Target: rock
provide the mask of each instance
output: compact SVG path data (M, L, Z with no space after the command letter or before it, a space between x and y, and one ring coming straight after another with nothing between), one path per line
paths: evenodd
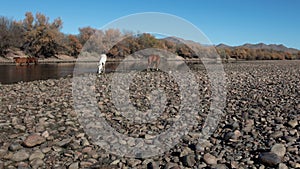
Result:
M288 123L288 125L292 127L293 128L294 128L298 125L298 121L296 120L290 120Z
M19 143L12 143L9 147L10 152L11 151L15 151L19 150L23 148Z
M31 161L30 164L31 165L33 169L36 169L43 168L42 165L43 167L44 161L40 159L35 159Z
M275 138L275 139L283 136L283 132L281 131L276 131L270 135L270 137Z
M80 163L80 167L83 168L87 168L93 165L92 164L91 162L83 161L81 162Z
M14 161L18 162L21 161L27 160L29 157L29 153L24 150L20 150L15 153L13 155L11 160Z
M45 156L44 153L41 152L41 150L37 150L31 154L29 158L30 162L31 161L35 159L42 159L40 160L44 159Z
M156 164L158 163L151 161L153 162L149 162L147 165L147 169L159 169L159 165Z
M49 132L48 131L44 131L42 134L43 137L48 138L49 136Z
M0 169L4 169L4 162L2 161L0 161Z
M79 163L77 162L73 163L67 168L70 169L78 169L79 167Z
M284 163L280 163L278 167L278 169L288 169L288 168Z
M215 164L214 166L213 164L211 168L216 169L228 169L228 167L224 164Z
M135 168L137 165L141 163L141 161L137 159L128 159L127 162L129 167L131 167Z
M37 145L39 145L45 142L46 140L45 138L37 134L32 134L30 135L24 140L23 145L25 145L27 147L33 147Z
M286 151L286 149L284 145L282 144L276 144L271 148L271 152L272 152L280 157L283 157L285 155Z
M3 158L7 152L8 151L4 149L0 149L0 158Z
M184 166L189 167L193 167L194 166L196 162L195 157L194 155L187 155L182 157L182 162Z
M164 168L165 169L180 169L180 168L176 163L172 163L170 162L166 164Z
M205 163L210 165L217 164L217 158L214 156L208 153L206 153L203 157L203 159Z
M262 164L272 167L273 167L279 164L280 162L281 164L281 158L279 156L272 152L263 152L265 153L261 153L259 156L259 160L260 160Z
M68 145L71 141L73 139L64 139L56 143L57 146L64 147Z

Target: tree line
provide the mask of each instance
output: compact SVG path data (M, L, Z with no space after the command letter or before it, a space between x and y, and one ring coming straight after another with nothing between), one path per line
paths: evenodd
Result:
M159 39L152 35L147 33L136 34L133 32L122 32L116 29L110 29L103 31L88 27L79 28L79 34L75 35L69 34L65 34L61 32L63 22L61 18L57 18L50 22L49 18L43 14L37 12L34 16L30 11L25 14L25 19L18 21L10 19L4 16L0 17L0 56L4 56L8 53L10 49L22 50L27 55L35 57L44 58L50 57L61 54L77 57L79 54L86 55L96 55L99 53L107 53L108 56L112 58L123 58L140 50L150 48L159 48L176 54L186 59L215 56L216 51L222 59L227 60L231 58L237 59L250 60L291 59L300 59L300 52L296 53L292 53L284 51L280 51L269 49L254 49L243 47L237 47L233 48L229 47L224 47L204 46L197 43L188 42L188 43L177 41L171 38ZM84 52L80 53L83 49Z

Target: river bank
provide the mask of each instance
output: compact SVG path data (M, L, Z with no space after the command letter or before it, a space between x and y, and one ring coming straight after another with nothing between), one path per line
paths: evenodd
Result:
M140 158L131 158L110 154L100 146L96 144L86 132L74 108L74 97L72 93L72 77L24 82L7 85L1 85L0 124L0 168L68 168L72 169L81 168L162 168L170 169L187 168L300 168L299 144L300 130L300 104L299 99L300 93L300 69L299 62L291 61L277 62L254 63L248 62L236 64L225 64L224 68L227 75L227 90L226 105L221 118L214 132L206 141L200 144L197 140L210 105L210 94L208 78L202 65L193 65L192 70L198 83L201 102L201 107L197 108L198 114L195 118L199 124L195 126L191 126L191 130L181 138L178 144L160 155L144 159ZM114 73L109 73L96 79L95 84L89 87L94 90L98 106L108 123L119 132L136 138L151 139L152 135L162 132L171 127L178 114L178 105L180 101L176 94L176 85L162 72L142 72L136 75L135 84L131 85L131 102L141 111L147 110L152 99L146 95L150 92L145 86L152 86L159 85L167 91L166 97L170 102L157 122L145 125L136 124L127 120L114 108L111 98L111 84ZM120 140L112 138L111 143L118 142L131 145L130 140Z

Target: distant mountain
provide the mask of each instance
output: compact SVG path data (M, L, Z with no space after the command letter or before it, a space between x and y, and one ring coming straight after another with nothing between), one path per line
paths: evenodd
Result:
M243 47L241 48L258 49L262 49L278 51L287 52L294 54L299 52L300 50L293 48L289 48L281 44L269 44L269 45L262 43L254 44L246 43L246 44L239 46L231 46L224 44L220 44L215 47L220 48L239 48Z
M216 46L218 48L235 48L233 47L222 43Z

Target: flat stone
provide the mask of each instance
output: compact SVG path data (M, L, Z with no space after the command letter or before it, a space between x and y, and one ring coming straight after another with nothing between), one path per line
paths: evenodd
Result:
M25 145L27 147L33 147L37 145L39 145L45 142L46 140L45 138L37 134L32 134L30 135L24 140L23 145Z
M29 158L30 162L31 161L35 159L44 159L45 156L44 153L41 152L41 150L37 150L31 154Z
M182 161L183 165L187 166L188 167L193 167L194 166L196 162L195 157L194 155L187 155L182 157Z
M298 125L298 121L296 120L290 120L288 123L288 125L292 127L293 128L294 128Z
M37 169L42 168L42 167L44 163L44 161L40 159L35 159L31 161L30 164L31 165L33 169Z
M259 158L262 164L272 167L273 167L277 165L280 163L281 163L281 158L276 154L272 152L264 152L265 153L261 153L259 156Z
M286 151L286 149L285 145L281 144L276 144L271 148L271 152L272 152L279 156L279 157L283 157L285 155Z
M15 151L19 150L23 148L19 143L12 143L9 147L10 152L11 151Z
M278 169L288 169L288 168L284 163L280 163L278 167Z
M64 139L56 143L57 146L64 147L68 145L71 141L73 139Z
M206 153L203 157L204 162L210 165L217 164L217 158L214 156L208 153Z
M79 167L79 163L77 162L73 163L67 168L70 169L78 169Z
M20 150L15 153L13 155L11 159L12 161L16 161L17 162L27 160L29 157L29 153L24 150Z

